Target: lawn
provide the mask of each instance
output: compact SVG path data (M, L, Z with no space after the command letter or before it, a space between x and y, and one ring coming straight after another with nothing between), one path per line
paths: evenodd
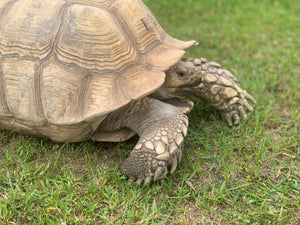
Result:
M249 115L248 120L233 128L226 126L216 111L199 103L189 115L190 121L189 131L185 141L185 149L182 161L175 173L158 182L145 187L127 183L119 169L124 159L128 156L136 141L136 137L124 143L98 143L90 141L79 143L58 144L46 139L38 139L20 135L4 130L0 130L0 224L174 224L300 224L300 134L300 4L295 0L252 1L222 0L188 0L184 1L168 0L153 1L145 0L145 4L154 12L162 26L173 36L185 40L197 39L199 46L187 52L187 56L202 57L219 62L225 68L231 70L240 81L242 87L255 97L257 103L254 113Z

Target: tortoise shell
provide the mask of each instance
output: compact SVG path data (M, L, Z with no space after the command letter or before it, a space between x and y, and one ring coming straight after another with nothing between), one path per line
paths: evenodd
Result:
M54 140L60 140L62 128L69 132L76 131L79 140L95 130L108 113L118 109L132 101L143 97L157 90L163 83L165 79L165 71L177 62L184 55L184 50L194 45L194 41L185 42L172 38L164 31L148 8L139 0L24 0L20 1L10 0L0 0L0 123L6 128L47 137L52 136ZM76 130L79 125L82 130L80 135Z

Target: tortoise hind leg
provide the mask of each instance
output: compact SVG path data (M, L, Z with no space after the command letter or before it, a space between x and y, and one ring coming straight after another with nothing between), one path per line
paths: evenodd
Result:
M151 98L147 98L147 97L129 106L126 110L121 110L120 113L109 117L107 122L122 120L122 126L128 127L139 134L140 138L130 155L125 161L120 169L128 176L130 182L131 181L147 184L152 181L156 181L169 172L173 174L181 158L183 140L187 133L188 121L187 117L181 110L174 106Z

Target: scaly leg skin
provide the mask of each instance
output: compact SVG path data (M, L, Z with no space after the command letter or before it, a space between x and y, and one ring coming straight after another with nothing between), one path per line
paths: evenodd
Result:
M120 169L127 175L130 183L135 181L139 184L143 183L145 185L149 184L151 181L155 181L160 179L169 172L173 173L181 159L182 153L182 148L184 137L186 136L188 124L188 118L182 111L171 105L151 98L145 98L142 106L137 107L139 110L132 115L127 121L128 126L139 134L140 138L130 155L125 161Z
M221 67L218 63L212 62L207 62L207 60L203 58L198 59L188 59L184 61L188 61L193 62L196 66L201 67L201 76L202 74L201 82L198 86L198 90L193 94L203 100L209 105L218 110L223 118L229 126L238 125L240 121L240 116L245 120L247 117L246 111L253 112L253 108L248 101L256 105L255 99L244 90L240 88L236 78L228 71L224 69L220 68Z

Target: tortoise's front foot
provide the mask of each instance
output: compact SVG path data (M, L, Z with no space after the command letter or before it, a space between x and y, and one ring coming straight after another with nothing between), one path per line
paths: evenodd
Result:
M236 96L232 98L228 99L222 104L220 104L214 107L219 110L222 117L227 123L230 126L234 125L238 125L240 122L240 117L242 117L244 121L245 120L247 119L247 115L246 111L253 112L254 110L252 106L250 105L248 101L249 101L254 104L256 104L256 103L255 99L244 90L241 90L243 91Z
M126 174L130 183L135 181L139 184L143 183L145 185L149 184L151 181L155 181L160 179L168 173L168 172L173 173L181 159L183 141L187 131L188 121L187 117L182 112L165 121L153 124L145 129L144 132L139 141L129 156L123 164L121 170Z
M201 98L209 105L218 110L223 118L229 126L238 125L241 117L245 120L247 117L246 111L253 112L253 108L249 103L256 104L255 99L244 90L239 85L236 78L227 70L220 68L221 66L217 63L213 62L209 62L205 59L201 58L202 59L192 59L191 61L200 68L202 77L201 78L201 82L198 86L197 90L194 95Z

